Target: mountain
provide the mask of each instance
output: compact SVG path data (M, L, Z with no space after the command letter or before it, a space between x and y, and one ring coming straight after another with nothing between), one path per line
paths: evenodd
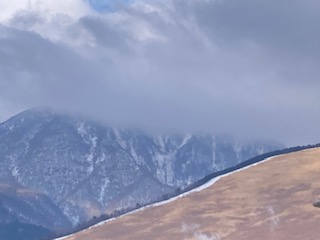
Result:
M111 128L79 118L53 112L49 110L32 109L21 113L0 125L0 182L9 183L13 186L19 186L39 195L44 212L51 212L46 216L56 216L50 226L41 217L36 221L32 211L38 208L38 203L32 202L33 208L30 212L29 220L19 217L19 212L25 201L18 196L14 196L19 202L13 208L14 217L27 223L36 223L54 230L59 229L61 225L67 226L79 224L95 216L121 209L147 203L173 191L178 188L183 188L213 172L227 168L254 156L284 147L278 144L268 143L245 143L237 142L231 138L222 136L186 135L168 135L156 136L138 131Z
M313 203L320 198L320 183L319 179L320 163L320 148L316 148L277 156L262 162L212 180L205 185L183 197L178 198L174 201L170 201L165 204L159 204L99 225L65 238L65 240L77 240L130 239L134 240L143 239L147 240L184 239L193 239L197 240L206 239L217 240L224 239L233 240L266 239L281 240L285 239L296 240L311 240L318 239L319 235L320 209L314 207Z
M49 229L63 230L67 227L70 228L72 227L69 220L57 206L46 194L22 187L16 184L8 183L2 181L0 184L0 223L10 223L18 221L22 222L26 222L35 225L39 226L40 225Z
M36 225L21 223L17 221L13 221L15 222L7 223L0 223L0 239L3 240L16 240L20 239L31 240L36 240L47 239L53 236L54 233L47 229Z

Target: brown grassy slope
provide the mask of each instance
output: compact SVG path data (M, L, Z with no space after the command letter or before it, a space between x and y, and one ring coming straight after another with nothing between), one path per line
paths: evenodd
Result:
M315 240L320 238L320 209L314 208L312 204L320 195L320 147L295 153L279 156L269 161L223 178L209 188L197 193L192 194L169 204L148 209L119 219L96 228L79 233L67 239L71 240L122 240L177 239L211 239L246 240L264 239L281 240Z

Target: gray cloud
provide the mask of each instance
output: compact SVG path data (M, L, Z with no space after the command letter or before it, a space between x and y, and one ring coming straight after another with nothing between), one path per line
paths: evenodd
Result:
M0 70L1 84L1 96L9 98L13 101L25 101L31 104L41 104L42 101L50 103L60 99L67 100L68 97L74 97L73 90L85 88L90 85L86 79L96 78L94 69L86 59L84 59L74 51L64 45L51 42L35 33L13 29L5 27L1 27L0 31L6 35L0 39L1 72Z
M80 24L93 36L95 41L99 46L108 48L113 49L117 51L122 51L123 54L126 51L130 51L130 46L127 45L127 41L128 37L125 32L122 31L118 29L112 25L108 24L108 22L101 19L86 17L85 17L80 20Z
M65 14L56 14L49 18L41 11L27 11L14 15L6 26L0 26L0 91L2 104L0 110L4 113L10 104L18 109L35 105L49 105L86 114L116 124L138 125L152 130L171 131L227 132L244 136L273 137L291 144L320 141L320 129L317 125L320 119L320 110L317 105L320 99L319 69L318 64L320 55L318 22L320 17L316 11L319 7L319 2L310 0L278 1L229 0L213 1L170 0L162 2L138 2L117 12L83 16L77 20Z

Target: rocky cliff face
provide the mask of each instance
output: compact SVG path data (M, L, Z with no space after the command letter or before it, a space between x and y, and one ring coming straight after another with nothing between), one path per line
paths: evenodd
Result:
M148 202L179 187L183 187L202 178L208 174L231 166L259 154L283 147L275 144L238 143L231 139L220 136L196 136L192 135L178 136L153 136L137 131L108 128L92 122L44 110L29 110L18 115L0 125L0 180L11 182L44 194L59 208L73 225L103 213Z

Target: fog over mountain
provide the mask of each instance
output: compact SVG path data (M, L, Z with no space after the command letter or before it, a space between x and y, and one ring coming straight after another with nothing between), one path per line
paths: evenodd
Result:
M19 114L0 125L0 214L0 221L7 222L18 220L22 222L44 227L56 231L65 231L71 229L71 225L75 226L103 214L111 214L121 210L130 209L163 199L165 195L177 192L187 187L208 175L234 166L255 156L283 148L280 144L269 142L242 142L226 136L212 135L151 135L132 129L119 129L105 126L84 119L57 113L48 110L32 109Z
M273 138L291 145L320 142L320 129L318 125L320 118L319 95L320 83L318 78L320 74L318 64L320 56L319 35L319 2L311 0L258 1L250 0L174 0L152 1L142 0L105 2L74 0L55 1L47 0L32 0L28 1L13 0L0 2L0 119L3 121L21 110L40 105L50 106L70 112L80 113L114 125L136 126L155 131L207 132L211 133L224 132L245 137Z

